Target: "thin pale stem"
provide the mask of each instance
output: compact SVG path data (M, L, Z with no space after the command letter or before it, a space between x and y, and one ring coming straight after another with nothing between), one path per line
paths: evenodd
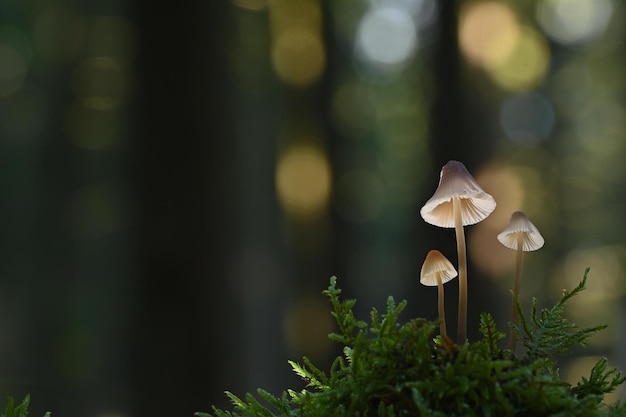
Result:
M523 263L523 235L520 233L517 238L516 271L513 290L512 315L512 323L519 326L519 317L518 312L516 306L516 302L519 298L521 277L522 273ZM511 350L515 350L517 339L516 334L512 329L511 331L509 342L509 347Z
M447 333L445 317L444 298L444 289L442 280L439 273L437 273L438 291L438 310L440 322L440 333L442 337L446 337Z
M457 244L458 261L459 283L459 298L458 321L458 335L457 342L461 344L465 343L467 338L467 271L466 248L464 231L462 222L461 209L461 202L459 198L453 198L452 201L455 220L455 229Z

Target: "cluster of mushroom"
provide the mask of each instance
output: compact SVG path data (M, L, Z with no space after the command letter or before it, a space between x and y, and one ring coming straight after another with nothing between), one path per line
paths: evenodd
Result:
M461 162L451 160L441 170L439 184L434 194L421 209L420 214L427 223L446 228L455 228L458 258L458 272L447 258L438 250L431 250L427 255L422 267L420 283L429 286L438 286L438 310L440 322L440 332L442 337L447 337L445 320L443 284L459 275L458 343L465 343L467 338L467 265L464 226L478 223L490 215L497 208L494 198L483 190ZM512 323L518 324L519 319L515 305L518 297L522 270L523 252L537 250L543 246L544 240L540 233L522 211L513 212L509 225L496 237L503 245L517 252L517 265L513 291ZM510 339L510 348L515 349L515 335L512 331Z

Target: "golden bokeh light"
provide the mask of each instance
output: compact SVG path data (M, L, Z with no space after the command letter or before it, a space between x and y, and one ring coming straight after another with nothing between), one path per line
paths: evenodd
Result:
M73 144L80 148L94 150L103 150L112 148L118 144L123 135L119 112L112 110L102 110L74 104L67 109L66 113L65 126L69 136Z
M570 288L578 284L581 279L586 268L590 268L589 277L584 297L577 297L571 301L572 304L585 303L587 308L573 313L581 315L589 308L595 304L605 302L611 299L621 298L626 292L625 272L620 260L620 253L625 249L619 246L604 245L592 247L576 249L567 255L563 265L562 272L554 281L555 289Z
M326 53L321 31L321 11L319 2L315 0L276 0L270 3L270 19L272 36L271 61L275 73L284 83L297 87L306 87L320 78L325 68L326 62Z
M111 110L117 108L125 98L128 88L128 76L122 65L115 58L109 57L95 57L84 60L79 66L74 74L74 90L78 100L84 106L97 110Z
M289 147L279 155L276 168L276 189L279 201L287 214L296 220L307 221L320 217L326 211L329 201L331 189L331 168L326 154L318 147L308 143L299 143Z
M271 28L273 36L278 36L281 32L292 30L298 28L320 34L322 22L321 8L318 0L272 0L270 3L270 12Z
M92 22L89 33L90 33L86 47L86 51L89 56L96 57L111 57L120 65L128 65L134 60L135 52L135 28L129 19L115 16L96 17Z
M591 247L582 247L571 251L560 266L555 269L552 281L552 291L555 293L575 287L581 280L586 268L590 268L584 296L575 297L568 301L568 313L580 328L595 326L599 323L608 324L610 328L594 335L590 342L597 346L613 346L615 334L611 329L618 328L617 317L612 313L619 308L620 301L626 292L625 273L621 260L625 249L623 245L600 245Z
M287 344L292 351L312 357L322 358L332 350L333 346L332 342L328 338L328 334L332 332L334 328L334 323L331 315L327 314L328 308L327 303L316 294L310 295L300 296L288 307L288 311L284 314L283 331Z
M566 364L562 369L561 374L563 381L575 385L580 381L582 377L589 379L590 377L591 371L600 358L597 356L582 356L584 357L579 357ZM606 404L614 404L623 399L623 397L625 390L624 385L620 385L615 391L608 393L604 396L603 401ZM609 362L608 366L610 369L617 367ZM596 337L597 333L590 339L592 340Z
M461 8L459 22L459 42L461 50L470 63L485 68L490 68L498 65L505 61L512 53L517 43L520 30L517 18L515 14L508 5L497 1L485 1L481 2L470 2Z
M468 237L469 245L472 249L470 256L477 267L489 275L495 277L514 268L515 258L511 250L503 246L496 237L507 225L513 212L522 209L525 193L522 180L514 168L498 164L491 164L477 172L476 179L484 190L493 196L497 203L495 211L487 218L473 227Z
M477 180L485 190L492 195L497 202L496 210L488 217L478 224L504 228L508 224L512 213L521 209L525 199L525 192L523 182L517 167L497 163L493 163L480 169L475 176Z
M530 27L522 27L516 43L511 53L503 60L488 69L489 76L503 89L507 91L516 92L529 90L539 85L545 76L549 65L550 55L547 43L543 36L538 32Z
M307 30L297 29L287 31L283 31L274 41L272 46L271 57L273 68L278 77L285 83L298 87L304 87L318 80L322 74L326 63L325 50L320 35Z

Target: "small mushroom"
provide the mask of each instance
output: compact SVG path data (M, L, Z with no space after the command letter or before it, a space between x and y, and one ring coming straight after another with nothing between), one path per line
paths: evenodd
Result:
M442 337L447 337L444 303L444 291L443 284L455 278L458 274L454 267L446 257L439 250L430 250L422 266L420 278L420 283L426 286L438 286L438 311L440 322L440 333Z
M421 209L420 214L427 223L446 228L455 228L457 244L459 281L458 343L465 343L467 331L466 319L467 315L467 267L465 238L463 225L471 225L480 222L495 210L496 203L492 196L483 190L461 162L451 160L441 169L439 185L434 194Z
M512 321L515 325L519 325L519 321L518 312L516 306L516 301L519 296L519 292L523 263L523 252L539 250L544 244L544 239L534 225L522 211L516 211L511 216L510 222L507 226L496 238L505 246L517 252L516 261L516 272L513 290ZM516 334L511 330L509 345L511 350L515 350L516 340Z

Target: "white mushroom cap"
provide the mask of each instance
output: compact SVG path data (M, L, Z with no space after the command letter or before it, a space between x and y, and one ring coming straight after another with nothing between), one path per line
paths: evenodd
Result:
M541 248L544 244L544 239L538 230L522 211L517 211L512 214L510 222L507 226L496 238L505 246L516 251L518 248L518 238L521 234L523 243L522 248L523 251L533 251Z
M470 225L480 222L495 210L496 203L492 196L483 190L461 162L451 160L441 169L439 185L434 194L421 209L420 214L426 222L437 226L449 228L455 227L455 219L452 200L458 198L461 204L461 217L463 225Z
M444 284L459 275L451 263L442 253L437 250L430 250L428 253L424 262L421 270L420 283L426 286L438 286L437 274Z

